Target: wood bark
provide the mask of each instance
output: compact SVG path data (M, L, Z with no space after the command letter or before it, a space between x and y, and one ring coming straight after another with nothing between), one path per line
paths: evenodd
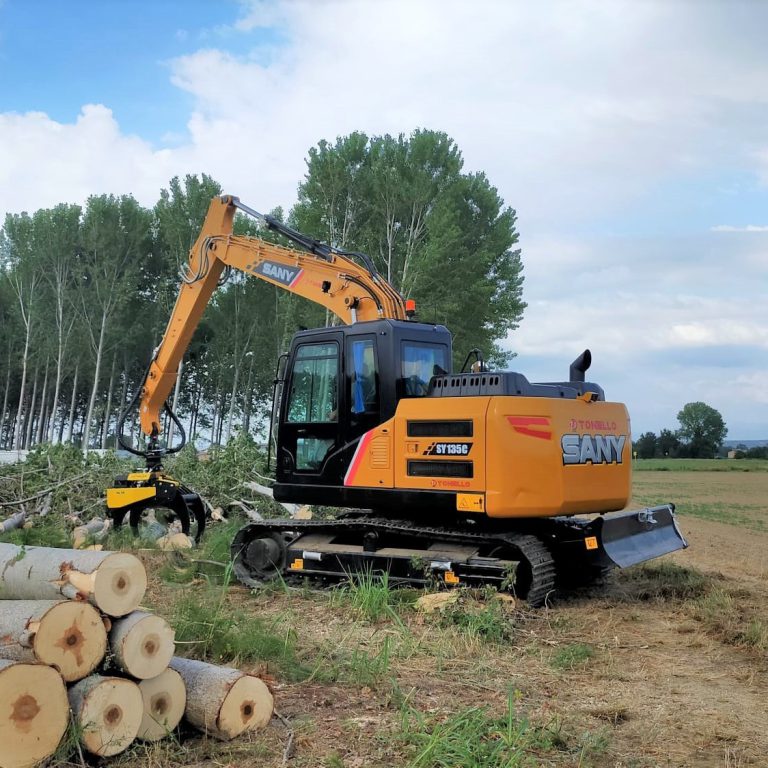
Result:
M32 429L32 423L34 419L34 410L37 396L38 378L39 369L35 366L34 380L31 399L27 412L24 427L23 448L28 449L31 447L30 445Z
M102 449L106 449L110 422L112 402L114 382L114 378L116 361L116 353L114 353L112 359L106 404L105 405L105 410L100 444Z
M138 686L132 681L122 678L92 675L69 689L69 701L74 719L80 732L80 742L85 749L93 754L104 757L112 756L125 750L136 738L143 715L143 702Z
M0 447L4 446L3 437L3 432L5 424L9 390L10 378L10 349L9 347L8 366L6 373L6 377L2 409L0 411Z
M179 363L171 408L174 413L176 413L177 406L184 364L183 358ZM175 424L172 420L170 420L167 435L167 445L170 447L173 443Z
M139 687L143 701L143 715L138 734L139 739L147 741L155 741L166 737L179 723L183 717L186 705L186 688L180 674L174 670L169 668L156 677L139 682Z
M32 318L31 310L37 279L34 275L30 280L29 302L25 307L23 284L21 278L11 279L11 283L18 298L22 319L25 329L25 339L22 360L22 375L16 414L14 439L12 444L14 449L21 449L23 437L22 430L23 404L25 396L29 350L31 334Z
M125 617L114 621L109 636L110 647L116 664L120 669L133 677L141 680L150 679L158 676L167 668L174 653L174 631L163 618L143 611L135 611Z
M47 395L49 371L49 362L46 360L44 379L41 396L39 410L39 418L36 430L36 443L43 443L43 432L46 420Z
M111 527L111 521L96 517L87 523L74 528L72 534L72 545L74 549L80 549L84 548L89 539L99 539L104 537Z
M67 444L72 442L74 427L77 386L79 369L79 362L75 369L72 390L69 414L68 425L66 440Z
M93 381L83 431L83 435L82 446L84 454L88 455L90 443L90 433L98 390L100 378L107 323L107 313L106 311L102 313L98 341L93 345L95 349L95 364Z
M52 668L37 664L22 663L9 660L0 660L0 700L4 711L0 719L0 768L30 768L54 753L66 730L69 718L69 709L66 688L59 674Z
M274 704L272 695L264 682L259 678L234 669L221 667L195 660L173 657L169 667L178 672L183 679L187 690L187 700L185 710L186 719L194 726L220 739L229 740L247 731L265 727L271 718Z
M22 661L37 661L56 668L64 680L69 682L81 679L92 672L102 661L106 651L107 635L101 616L93 607L86 603L70 601L44 600L8 600L1 603L0 618L0 657Z
M59 599L63 597L76 600L86 600L110 616L124 616L137 608L146 590L147 579L144 567L136 557L128 553L103 552L37 547L22 547L0 542L0 598L13 600L36 599Z
M4 533L18 528L22 526L26 520L27 514L26 509L21 509L23 510L9 517L0 524L0 533Z

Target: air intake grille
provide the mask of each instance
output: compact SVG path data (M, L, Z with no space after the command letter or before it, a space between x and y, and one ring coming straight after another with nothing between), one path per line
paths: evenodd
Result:
M417 460L410 460L408 463L408 475L415 477L440 477L473 478L473 462L469 461L439 461Z
M473 437L473 420L443 421L407 421L407 435L410 437Z

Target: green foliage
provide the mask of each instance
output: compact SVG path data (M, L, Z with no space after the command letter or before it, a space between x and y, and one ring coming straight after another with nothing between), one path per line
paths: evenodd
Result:
M728 431L721 415L717 410L702 402L693 402L685 405L677 415L680 425L679 436L688 446L689 455L693 458L713 458L726 436Z
M298 228L341 247L369 254L382 274L405 296L416 299L422 320L446 324L454 334L455 359L460 363L470 348L480 346L491 360L501 363L508 358L497 343L519 324L525 305L522 300L522 270L514 210L507 208L484 174L462 173L463 160L456 144L444 133L420 129L410 135L369 137L359 132L338 138L334 144L323 141L309 151L307 176L299 189L299 200L291 213L291 222Z
M634 451L640 459L651 459L656 455L657 445L657 438L655 434L651 432L646 432L640 436L637 441L634 442L633 449Z
M257 480L256 474L265 472L266 457L263 451L249 435L242 433L236 436L225 446L211 448L204 461L199 458L193 445L188 445L174 458L167 460L166 465L172 476L194 489L213 505L226 507L233 499L241 499L245 493L242 486L244 482Z

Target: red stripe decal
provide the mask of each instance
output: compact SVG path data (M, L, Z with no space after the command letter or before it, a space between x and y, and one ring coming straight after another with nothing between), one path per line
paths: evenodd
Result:
M546 417L529 416L506 416L509 423L517 433L542 439L549 440L552 436L551 430L545 430L531 429L531 427L541 426L550 427L550 419Z
M364 434L361 439L353 456L352 460L344 478L344 486L349 486L353 484L355 476L358 470L363 458L367 451L368 444L373 436L373 430Z
M296 276L294 278L289 285L289 289L295 287L303 275L305 270L301 269L300 269Z

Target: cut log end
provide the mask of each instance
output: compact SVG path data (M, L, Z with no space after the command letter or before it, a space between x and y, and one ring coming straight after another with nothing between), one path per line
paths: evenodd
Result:
M111 553L100 565L96 571L93 586L93 603L108 615L117 617L126 615L135 609L143 598L147 585L146 573L142 564L136 557L128 553Z
M56 604L38 620L35 633L29 635L29 640L32 644L35 657L41 662L57 669L65 681L70 682L78 680L88 675L97 667L104 657L106 650L106 631L100 615L90 604L66 601Z
M255 676L244 674L238 670L174 656L170 667L181 674L187 689L186 719L193 725L211 735L224 740L232 739L246 731L264 727L270 720L273 709L273 697L265 683Z
M0 768L29 768L54 753L67 727L69 713L65 686L60 676L55 670L45 666L0 660L0 698L3 713L0 717Z
M117 663L121 669L134 677L142 680L157 677L166 669L174 653L174 631L164 619L158 616L143 612L133 612L126 617L115 621L110 636L110 643Z
M273 710L273 697L265 683L257 677L245 675L236 681L222 703L216 725L217 729L224 738L231 739L247 731L265 727L270 721Z
M183 716L186 703L186 689L181 675L172 669L167 669L158 676L149 680L143 680L139 685L143 701L143 715L138 735L139 740L155 741L166 737L178 724Z
M80 741L83 747L93 754L104 757L115 755L125 750L136 737L142 718L143 710L142 697L137 685L131 681L120 678L92 676L72 687L69 692L70 704L77 723L81 731Z

